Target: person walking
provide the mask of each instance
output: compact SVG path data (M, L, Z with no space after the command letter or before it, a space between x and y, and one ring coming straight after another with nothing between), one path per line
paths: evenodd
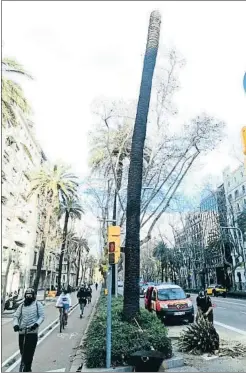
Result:
M98 283L96 281L95 288L97 292L98 287Z
M200 291L196 299L197 307L198 308L197 319L198 320L201 315L209 319L207 320L213 324L214 317L213 316L213 308L211 298L208 296L206 291Z
M87 301L87 292L85 287L83 285L79 290L77 294L78 301L80 306L80 318L82 318L84 310L85 305L86 307Z
M14 315L13 320L13 327L15 332L19 332L19 345L20 353L22 357L22 362L25 368L24 372L32 372L31 368L34 355L38 340L38 330L40 326L44 320L44 309L42 304L36 300L34 289L30 288L25 291L24 297L24 301L17 309ZM27 330L25 333L25 328Z

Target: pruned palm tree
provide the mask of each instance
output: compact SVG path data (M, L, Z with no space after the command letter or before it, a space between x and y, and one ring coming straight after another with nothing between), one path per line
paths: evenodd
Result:
M31 190L29 194L29 198L35 194L45 203L42 207L45 217L43 225L41 245L39 249L39 255L38 259L36 277L34 281L34 288L37 293L42 267L47 241L50 229L50 222L52 214L56 214L58 210L61 198L68 198L71 196L76 195L78 186L77 177L72 173L71 173L69 168L62 164L58 164L52 165L48 163L45 163L36 174L32 175L31 180Z
M83 213L84 215L84 211L82 207L77 198L73 197L73 195L71 195L71 196L63 198L61 203L60 206L60 216L64 216L63 236L60 255L59 258L58 280L58 294L61 290L61 284L62 268L64 256L64 254L66 250L66 246L68 231L68 225L70 217L73 220L77 219L81 220Z
M26 77L32 79L31 75L25 71L22 65L18 63L15 59L5 58L2 61L2 124L4 127L6 123L10 123L14 126L17 126L19 122L18 111L22 114L26 115L30 113L31 110L23 91L21 85L14 80L14 75L21 75Z
M140 223L141 201L141 196L143 169L143 154L145 142L150 99L151 95L153 74L155 67L158 50L161 19L159 12L153 11L150 16L148 35L142 75L137 111L132 141L130 163L128 179L127 201L126 222L125 262L124 308L123 309L124 316L127 320L131 320L136 317L140 310L139 305L139 289L140 267Z

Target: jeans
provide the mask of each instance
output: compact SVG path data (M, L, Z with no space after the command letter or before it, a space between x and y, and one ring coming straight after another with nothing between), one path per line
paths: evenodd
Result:
M38 334L36 333L29 333L31 334L26 334L26 336L22 334L19 334L19 346L20 352L22 356L22 360L25 366L25 372L31 372L31 369L33 358L37 344L38 340ZM25 339L25 346L24 343L24 337Z
M80 303L80 314L83 315L85 304L84 303Z

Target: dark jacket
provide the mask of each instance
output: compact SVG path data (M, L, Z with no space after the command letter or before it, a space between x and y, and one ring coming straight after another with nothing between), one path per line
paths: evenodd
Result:
M80 289L77 294L77 296L79 303L83 303L86 304L86 300L87 294L86 290L82 289Z

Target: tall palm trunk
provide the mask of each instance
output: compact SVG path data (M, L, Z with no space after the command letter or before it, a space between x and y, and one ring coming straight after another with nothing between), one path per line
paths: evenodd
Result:
M143 152L145 141L150 98L151 94L153 74L155 67L158 49L161 18L159 12L153 11L150 17L148 35L142 75L141 85L133 135L128 180L127 201L126 224L125 262L125 269L124 306L123 310L124 316L127 320L131 320L136 316L139 311L139 289L140 267L140 213L143 164Z
M34 282L34 285L33 285L35 293L37 293L43 264L44 260L45 253L45 249L47 244L49 231L50 225L50 220L53 208L53 200L49 201L51 197L52 199L52 195L48 195L48 209L45 221L44 232L39 251L39 255L38 259L36 275Z
M79 282L80 264L81 266L81 248L79 248L78 257L77 269L76 278L76 287L78 286Z
M66 209L65 216L63 231L63 238L62 242L61 251L59 259L58 277L58 288L57 290L59 294L61 290L61 285L62 269L64 256L66 245L66 241L68 229L69 213Z

